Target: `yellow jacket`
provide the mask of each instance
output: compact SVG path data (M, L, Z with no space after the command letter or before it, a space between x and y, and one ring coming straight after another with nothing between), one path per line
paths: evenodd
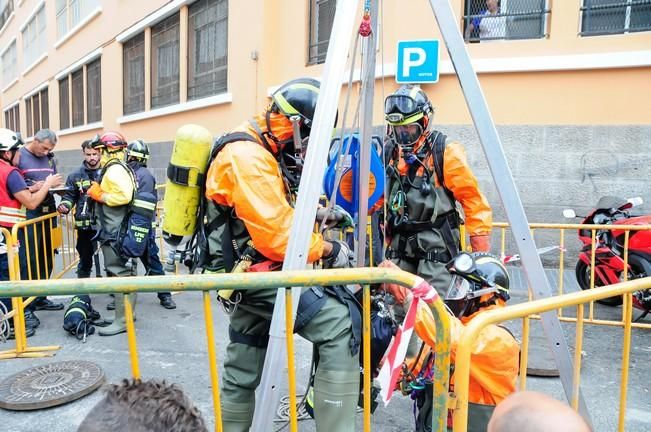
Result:
M259 142L239 141L228 144L218 154L210 165L207 175L205 196L220 205L233 208L237 217L243 221L257 251L272 261L283 261L287 247L290 229L294 216L294 210L289 203L279 165L273 154L264 147L247 123L236 130L246 132ZM324 244L321 234L312 234L309 247L308 262L316 261L322 256ZM274 135L282 140L291 135L291 123L282 116L277 116L271 120L279 129L274 128ZM256 120L263 131L267 130L264 117L258 116Z
M125 167L120 164L113 164L107 168L103 176L100 184L103 194L104 200L104 204L111 207L115 207L129 204L133 198L134 192L134 188L133 177L127 172L125 172Z

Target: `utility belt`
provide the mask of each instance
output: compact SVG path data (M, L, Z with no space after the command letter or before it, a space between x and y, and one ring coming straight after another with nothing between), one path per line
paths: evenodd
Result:
M351 355L356 355L359 351L362 335L362 323L361 306L353 294L345 286L329 286L325 287L315 286L304 290L301 294L294 326L294 333L299 332L317 315L324 305L328 297L332 297L347 306L351 320L352 337L350 341ZM268 325L267 330L260 334L253 335L241 333L229 326L229 335L231 342L243 344L259 348L266 348L269 340L270 321L267 321ZM263 305L258 302L249 302L246 295L242 295L238 304L249 307L267 307L273 305L267 304Z
M458 254L458 247L457 242L453 234L453 230L459 228L460 224L459 216L456 210L451 210L439 216L433 221L413 221L405 220L393 224L392 233L400 235L397 249L388 248L385 256L389 259L399 259L409 261L416 261L424 260L433 262L446 263ZM428 230L439 230L445 243L446 248L441 250L437 249L429 250L425 250L418 244L417 237L419 233ZM411 246L412 254L406 254L407 245Z

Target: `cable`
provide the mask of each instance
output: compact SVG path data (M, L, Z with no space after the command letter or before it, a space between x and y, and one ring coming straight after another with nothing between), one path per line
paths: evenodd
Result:
M0 302L0 342L5 343L10 335L10 326L7 318L4 317L9 313L4 303Z

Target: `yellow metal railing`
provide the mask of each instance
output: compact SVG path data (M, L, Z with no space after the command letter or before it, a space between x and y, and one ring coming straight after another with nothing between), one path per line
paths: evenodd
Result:
M217 431L221 431L221 417L214 333L210 291L226 289L251 290L276 288L358 284L363 286L363 323L364 380L364 431L370 431L370 396L371 392L370 353L370 290L368 285L382 282L399 284L411 289L423 281L417 276L403 271L379 268L357 268L337 270L311 270L261 273L232 273L172 276L122 277L94 279L62 279L56 285L43 281L1 282L0 288L7 296L18 297L29 295L65 295L85 293L114 293L157 292L167 288L176 291L203 291L204 311L208 349L209 371L213 396ZM432 306L436 324L436 338L433 384L433 431L442 432L446 430L447 412L449 401L448 389L450 366L450 316L442 301L438 298ZM129 299L126 295L124 304L132 371L133 377L141 377L133 317ZM296 389L293 358L293 337L288 337L289 388L293 411L296 407ZM292 336L294 327L291 314L286 314L286 333ZM290 431L298 431L296 414L292 413ZM286 306L291 311L291 299Z
M454 432L463 432L467 431L469 381L471 365L471 348L478 335L487 326L519 318L524 319L523 326L528 326L528 318L535 314L557 310L565 307L578 306L573 381L573 395L570 403L575 410L578 404L583 334L583 320L582 309L586 303L622 294L625 300L624 329L618 431L624 431L630 350L631 330L631 292L651 288L651 277L635 280L540 300L532 301L489 311L479 314L464 327L458 343L455 361L455 389L457 404L454 414ZM525 381L527 365L528 333L523 332L523 339L521 363L521 388Z
M592 242L590 273L590 288L595 288L595 253L598 241L596 237L597 231L608 230L620 230L624 232L623 258L624 262L624 268L628 268L629 244L630 232L651 230L651 225L606 225L584 224L561 224L531 223L532 236L538 232L544 230L559 231L559 261L558 268L559 272L556 295L564 295L565 289L563 277L565 269L566 250L566 231L570 230L575 233L579 230L587 230L591 232ZM578 309L576 317L565 316L562 308L558 310L559 321L574 322L581 325L586 324L618 326L622 327L626 325L627 313L630 315L631 310L623 307L621 320L602 319L595 317L594 301L588 304L588 313L586 318L584 309ZM492 227L500 229L500 256L506 256L506 232L509 227L507 223L494 223ZM631 327L651 329L651 323L633 322ZM621 276L623 281L628 280L628 272L624 271ZM577 252L576 260L580 259ZM538 318L535 314L532 318Z

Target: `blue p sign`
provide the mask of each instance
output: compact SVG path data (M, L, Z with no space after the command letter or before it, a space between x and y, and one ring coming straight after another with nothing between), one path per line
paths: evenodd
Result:
M397 52L398 54L396 72L396 83L434 83L438 81L439 75L438 67L439 61L439 40L418 40L416 41L399 41Z

